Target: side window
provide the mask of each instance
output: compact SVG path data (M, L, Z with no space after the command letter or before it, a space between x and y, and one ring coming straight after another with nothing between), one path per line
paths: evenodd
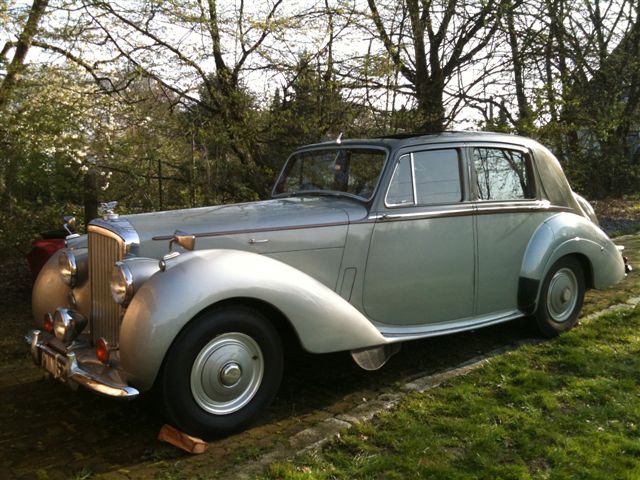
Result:
M397 165L390 184L385 201L388 206L407 206L431 204L459 202L462 198L459 155L457 149L442 149L417 152L402 156Z
M527 166L527 156L520 151L496 148L473 148L473 160L476 176L476 186L478 198L482 200L517 200L530 198L534 197L530 174L530 170Z
M449 203L461 201L462 197L459 168L458 151L453 149L426 151L414 153L414 169L417 199L417 204Z

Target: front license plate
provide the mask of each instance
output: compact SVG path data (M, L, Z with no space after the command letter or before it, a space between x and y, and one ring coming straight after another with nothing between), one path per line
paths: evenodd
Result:
M42 362L41 360L42 367L56 378L60 377L63 370L63 365L59 363L57 357L43 350L42 353Z

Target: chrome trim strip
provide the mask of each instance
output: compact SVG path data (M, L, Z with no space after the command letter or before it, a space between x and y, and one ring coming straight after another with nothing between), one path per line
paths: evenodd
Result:
M399 213L386 213L370 217L374 220L385 221L404 221L425 219L438 218L443 218L463 216L472 216L475 212L472 205L464 205L467 207L454 210L443 210L427 212Z
M505 205L478 205L476 211L477 215L512 213L529 213L538 211L543 212L571 212L575 213L574 209L569 207L557 206L552 206L547 200L536 204L522 205L513 204Z
M391 342L399 342L424 338L446 335L484 327L517 319L523 317L525 314L519 310L513 310L497 316L488 316L478 321L459 321L449 322L442 324L435 324L424 326L420 328L411 329L411 327L385 327L380 324L376 324L381 334Z
M415 162L414 155L413 151L410 155L411 173L412 184L413 206L417 205L417 191L415 173Z
M573 212L573 209L566 207L544 205L500 206L494 206L477 208L475 204L461 204L462 208L458 209L442 210L426 212L396 213L385 213L369 217L373 220L384 221L404 221L425 219L455 217L469 215L482 215L512 213L552 212Z
M350 222L348 221L335 222L323 224L317 224L299 225L276 227L267 227L250 229L222 231L216 232L206 232L193 234L196 238L215 237L220 236L235 235L259 233L274 232L292 230L298 230L320 228L343 226L356 223L362 223L362 219ZM157 241L164 241L173 239L173 235L152 236L152 240Z
M560 212L573 212L573 208L547 205L549 202L540 202L543 204L523 206L489 206L478 208L476 203L458 203L461 209L424 212L402 213L384 213L371 215L359 220L318 224L301 225L277 227L269 227L252 229L197 233L194 237L198 238L246 234L308 229L375 223L377 221L397 221L427 218L442 218L469 215L476 215L506 213L529 213L533 211ZM164 241L173 239L173 235L154 236L153 241ZM407 204L399 204L405 206L412 207Z

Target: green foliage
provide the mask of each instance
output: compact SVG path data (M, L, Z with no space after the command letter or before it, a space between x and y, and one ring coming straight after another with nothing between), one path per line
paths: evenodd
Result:
M640 400L635 387L640 365L637 330L640 326L640 309L631 312L611 314L553 341L523 348L495 359L481 369L440 388L411 396L394 412L382 415L373 422L361 425L336 440L318 456L301 458L291 463L273 465L266 477L279 479L326 478L461 478L535 478L636 478L640 473L640 430L637 420L640 413Z
M180 206L188 202L188 194L181 184L187 181L180 174L171 175L172 166L177 163L179 172L189 147L178 124L167 103L155 103L149 86L142 85L128 95L136 102L129 105L109 96L97 94L93 85L72 69L65 70L43 67L24 78L6 115L0 119L0 182L2 246L25 252L29 239L35 238L40 231L60 228L63 214L74 214L83 220L88 176L93 180L97 201L119 200L130 211L158 208L158 161L165 162L164 176L176 178L163 184L164 208L169 205Z
M2 247L24 248L24 241L45 225L49 229L61 226L59 214L71 204L79 204L81 197L81 190L77 188L78 173L86 155L87 134L84 124L84 114L90 99L70 89L63 78L56 71L44 68L21 85L11 109L0 120L1 143L0 148L0 191L2 223ZM52 222L53 217L58 217L56 222Z

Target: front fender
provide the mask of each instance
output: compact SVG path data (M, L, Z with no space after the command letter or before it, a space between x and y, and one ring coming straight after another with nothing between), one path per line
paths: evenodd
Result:
M32 292L32 311L34 320L36 327L42 329L44 316L47 312L53 314L58 307L62 307L69 308L69 293L72 291L70 287L63 282L60 276L59 258L65 249L59 249L48 260L43 267L35 280ZM85 280L82 284L72 290L76 299L78 311L89 319L90 307L90 287L89 282ZM78 255L87 254L87 248L79 248L73 251Z
M143 390L150 388L159 370L164 357L175 337L188 322L208 307L222 301L235 298L251 298L271 304L287 317L305 349L314 353L322 353L354 349L383 344L386 340L364 315L332 290L306 274L273 258L248 252L232 250L205 250L185 253L176 259L169 261L167 270L153 275L135 295L125 313L120 332L120 359L131 383Z
M520 275L519 300L519 306L524 311L530 312L536 307L540 285L552 265L561 258L570 255L577 255L583 257L589 262L591 278L594 288L601 289L611 286L624 278L624 263L622 257L614 244L600 228L581 216L569 213L560 213L548 219L536 230L527 247L524 258Z

